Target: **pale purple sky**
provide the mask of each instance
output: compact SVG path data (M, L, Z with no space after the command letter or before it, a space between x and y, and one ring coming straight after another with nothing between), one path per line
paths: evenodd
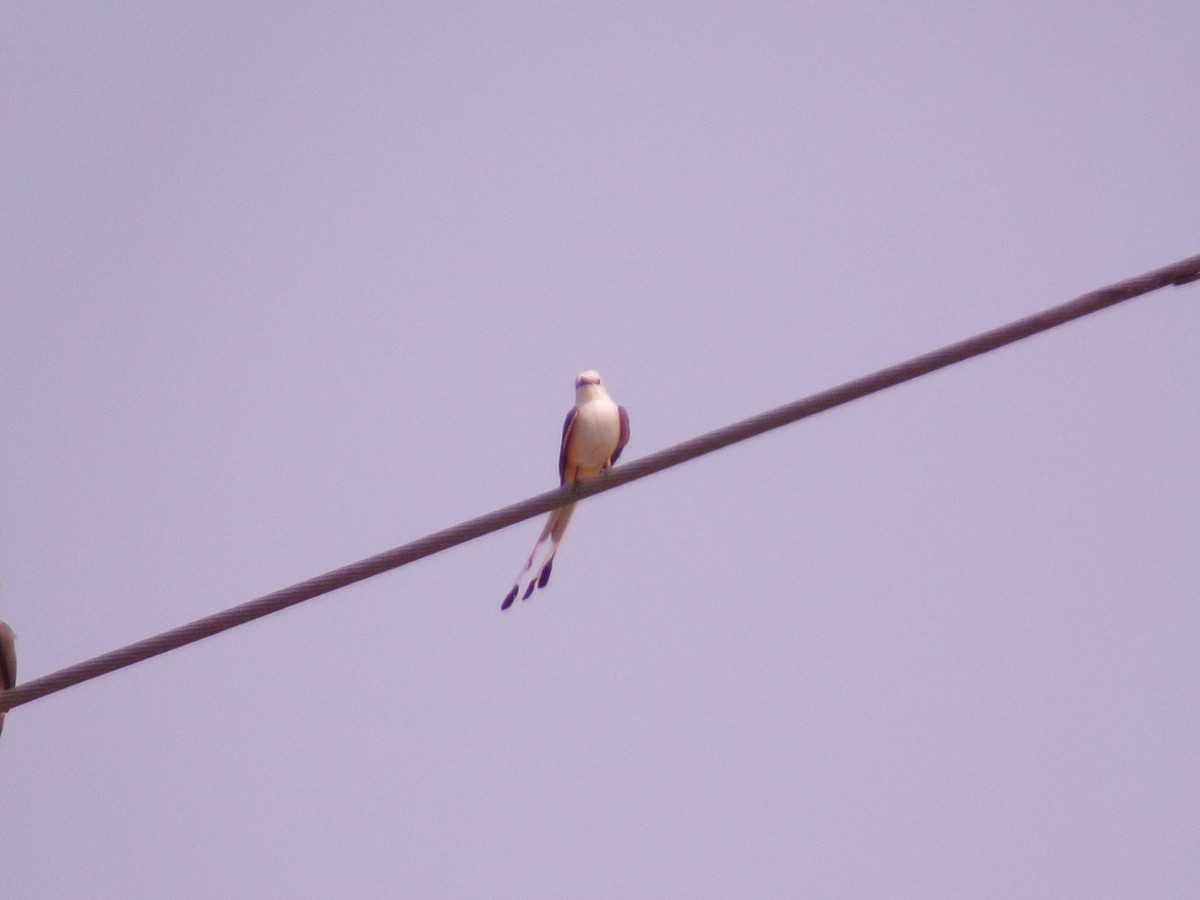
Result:
M554 486L559 429L579 370L597 368L633 420L628 459L1200 251L1200 5L1162 4L510 4L9 4L0 20L0 380L4 384L0 616L17 631L21 677L31 679ZM251 625L14 710L0 740L1 876L5 898L522 896L1107 897L1200 896L1200 285L1170 289L582 504L546 591L502 616L497 608L540 527L533 521Z

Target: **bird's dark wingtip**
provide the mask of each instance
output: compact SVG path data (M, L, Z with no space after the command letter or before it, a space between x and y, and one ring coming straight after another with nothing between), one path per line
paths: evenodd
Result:
M519 588L515 585L514 586L505 598L501 606L501 611L507 610L514 602Z
M528 600L534 590L536 586L536 582L530 581L529 585L522 596L522 600Z
M551 558L543 568L537 582L538 589L544 588L548 582L552 568L553 561Z

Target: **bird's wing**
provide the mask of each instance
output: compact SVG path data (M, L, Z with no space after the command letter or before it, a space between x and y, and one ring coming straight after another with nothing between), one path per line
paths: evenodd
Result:
M630 429L628 415L626 409L622 406L618 407L620 427L618 443L610 459L610 465L616 463L622 451L628 442L630 435Z
M573 407L567 415L563 425L559 462L560 481L560 485L565 482L565 475L567 466L568 450L570 437L577 413L577 408Z
M11 629L7 624L0 622L0 688L5 689L13 687L16 682L16 663L14 635Z

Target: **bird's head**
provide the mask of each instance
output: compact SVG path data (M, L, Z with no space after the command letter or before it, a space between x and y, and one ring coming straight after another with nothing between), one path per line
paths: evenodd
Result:
M587 370L578 375L575 383L577 403L591 398L606 393L599 373L593 370Z

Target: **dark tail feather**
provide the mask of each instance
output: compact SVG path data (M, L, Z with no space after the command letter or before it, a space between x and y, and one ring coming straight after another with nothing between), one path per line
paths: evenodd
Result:
M540 589L545 587L549 580L551 573L553 562L553 558L551 557L544 566L537 581L537 587Z
M501 606L502 611L507 610L514 602L518 591L518 587L514 586L505 598Z

